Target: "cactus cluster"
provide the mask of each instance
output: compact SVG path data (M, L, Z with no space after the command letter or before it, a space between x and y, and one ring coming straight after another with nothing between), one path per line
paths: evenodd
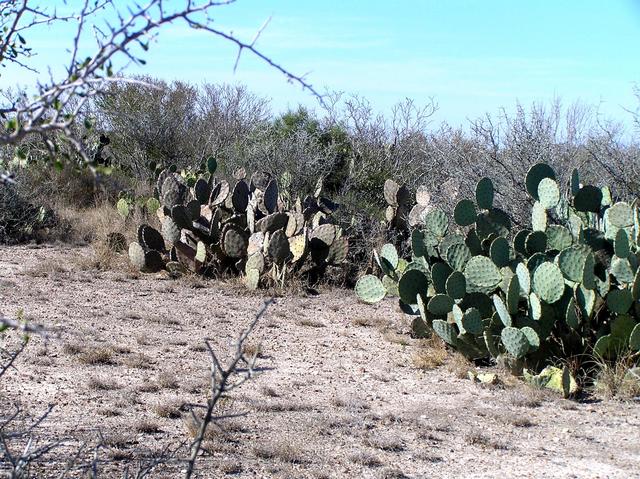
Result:
M332 223L331 216L338 205L322 196L321 181L315 195L293 199L288 192L280 193L277 179L264 172L254 173L248 180L244 168L236 172L233 187L228 181L214 177L218 165L213 158L207 162L208 175L188 182L173 169L162 170L157 177L156 193L161 206L157 211L161 226L161 232L144 223L138 230L138 241L130 245L129 254L132 264L142 272L155 272L165 269L174 274L187 270L200 274L213 275L228 271L241 274L248 289L257 289L261 282L272 281L281 284L292 274L313 272L322 274L328 265L339 265L345 260L348 250L348 241L340 227ZM281 179L286 182L288 178L286 174Z
M408 201L409 191L390 181L385 184L384 194L389 206L387 218L397 224L411 226L411 259L399 258L395 247L389 243L374 253L375 267L382 275L367 274L358 281L355 291L362 301L374 303L388 295L399 296L402 310L414 316L413 327L416 334L423 335L433 331L447 343L471 359L494 358L538 370L560 357L595 355L611 360L620 354L638 354L640 349L640 211L637 204L613 200L609 189L580 184L578 172L574 171L565 192L561 191L555 172L549 165L541 163L529 169L524 183L533 203L530 228L514 231L509 215L494 205L494 188L491 180L485 177L477 183L475 198L458 201L453 213L453 222L441 209L428 207L428 195L418 191L419 201L413 207Z

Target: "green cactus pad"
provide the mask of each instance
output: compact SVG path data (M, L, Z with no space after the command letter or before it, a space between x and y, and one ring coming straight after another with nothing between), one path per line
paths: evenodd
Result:
M632 298L637 302L640 298L640 268L636 273L634 280L631 287Z
M614 243L614 247L615 255L621 258L626 258L630 255L630 250L629 237L624 229L619 229L616 234Z
M583 318L589 319L593 314L596 302L596 293L589 289L585 288L581 285L578 285L575 289L574 293L576 301L576 304L580 311Z
M475 230L475 228L471 228L467 233L465 239L465 243L471 252L473 256L481 255L483 252L482 243Z
M303 233L289 238L289 248L291 252L292 256L291 260L294 262L300 261L304 257L306 250L307 242L305 233Z
M194 221L200 217L201 210L201 206L199 202L196 200L192 200L187 202L185 206L186 211L188 216L191 221Z
M455 244L465 244L465 238L463 235L456 233L447 234L443 237L439 243L438 248L441 254L441 256L444 255L449 247Z
M513 240L513 247L516 252L523 256L527 257L528 253L526 247L526 239L531 232L530 230L520 230L514 237Z
M382 282L374 275L365 275L358 280L355 287L356 295L364 302L372 304L381 301L386 295L386 290Z
M584 212L592 212L596 213L601 210L602 192L598 187L587 185L580 189L574 198L574 206L577 211Z
M425 215L425 226L426 230L438 238L442 238L445 234L447 230L449 221L447 215L440 208L435 208Z
M488 318L492 316L493 312L493 304L491 298L485 294L476 292L467 294L464 299L460 303L460 307L464 310L472 307L478 309L480 313L483 318Z
M467 226L471 225L476 222L477 213L475 205L473 201L465 199L458 202L454 210L454 221L460 226Z
M468 308L465 312L462 318L462 322L463 328L467 333L474 335L478 335L483 333L483 324L481 315L478 309L474 308Z
M543 179L548 178L555 180L556 176L554 170L548 165L544 163L540 163L533 166L528 170L525 181L526 189L530 196L536 200L540 200L538 193L539 186Z
M386 261L386 266L393 272L397 267L399 258L397 250L393 244L387 243L381 247L379 258L381 262L381 266Z
M260 272L255 269L251 268L246 270L244 281L246 287L250 290L256 290L259 285L260 276Z
M626 346L628 343L632 332L636 325L636 321L632 317L627 314L618 314L616 318L611 322L611 336L616 339L620 341L621 345Z
M501 297L496 294L494 294L492 298L494 306L500 320L504 326L512 326L512 319Z
M166 249L164 240L160 232L150 226L146 225L141 225L138 230L138 238L141 245L146 249L157 250L155 251L164 252Z
M331 245L335 239L339 236L340 231L338 227L332 224L327 223L318 226L311 231L310 236L311 240L317 239L327 245Z
M632 207L628 203L622 202L616 203L608 209L608 219L611 224L618 228L625 228L634 225L634 216Z
M205 179L201 178L196 181L194 188L194 193L197 200L201 205L205 205L209 203L209 201L211 194L211 188L208 182Z
M561 251L570 247L573 243L573 237L568 229L560 225L548 225L544 233L547 235L547 249L550 250Z
M513 315L517 314L520 298L521 291L521 287L519 279L517 274L512 276L509 282L506 294L506 303L508 312Z
M426 207L419 204L417 204L412 207L407 217L408 222L411 227L416 227L424 224L424 215L426 212Z
M637 323L631 332L628 342L629 344L629 348L633 351L640 351L640 323Z
M490 250L490 256L495 265L501 268L509 265L510 261L510 250L508 241L503 237L498 237L491 243Z
M207 170L211 176L212 175L215 174L216 169L217 171L218 164L215 158L213 157L208 157L207 160Z
M547 213L545 207L541 203L536 201L533 206L532 211L532 227L533 231L545 231L547 227Z
M394 181L390 179L387 179L384 184L383 190L385 199L388 205L396 207L398 206L397 196L400 186Z
M428 278L421 272L417 270L410 270L405 272L399 281L398 286L400 299L405 303L411 305L416 303L416 295L421 294L426 295L428 287Z
M211 206L217 206L223 204L227 199L229 195L230 191L230 185L226 180L222 180L221 182L213 186L210 197L209 202Z
M587 258L590 253L590 249L584 245L575 245L561 251L557 259L558 265L564 276L568 279L575 282L580 282L584 279L584 274Z
M392 278L386 275L384 275L381 280L386 290L388 296L397 296L399 295L398 288L398 282Z
M436 334L448 344L452 346L455 346L457 342L457 333L455 327L445 321L437 319L432 322L432 327Z
M549 304L555 303L557 301L563 296L565 285L564 278L560 269L554 263L546 262L537 267L533 276L533 289L542 300Z
M608 358L612 355L614 347L613 346L615 342L610 335L604 335L599 338L596 342L593 348L593 352L596 357L604 358Z
M129 201L128 202L126 198L120 198L116 204L116 208L119 215L124 219L125 219L129 216L130 212L130 208Z
M427 306L428 311L437 316L443 316L447 314L452 310L454 303L454 299L447 295L441 294L437 294L431 298L428 303Z
M285 263L290 258L291 254L289 242L284 230L281 229L274 232L269 241L268 252L274 263L281 265Z
M438 244L438 241L436 237L429 233L419 229L414 229L412 233L412 239L411 237L413 255L417 257L424 257L437 256L437 252L435 248Z
M432 265L431 272L431 277L435 291L440 294L446 294L446 282L448 278L453 272L452 268L448 265L441 262L437 262Z
M525 356L529 350L529 342L527 336L520 329L513 327L504 327L501 332L501 337L502 343L508 352L517 359L519 359Z
M265 261L264 257L262 253L258 251L248 256L245 265L245 272L251 269L254 269L261 273L264 271L265 265Z
M498 268L489 258L482 256L475 256L467 262L464 272L468 282L481 288L493 288L497 286L503 278Z
M463 271L467 263L472 256L470 251L466 244L461 244L457 243L450 246L446 251L446 259L449 265L455 270L459 271Z
M447 295L454 299L461 299L465 297L466 291L466 279L463 273L459 271L455 271L447 278L445 287Z
M619 283L630 283L634 282L635 278L635 272L629 260L616 257L614 257L611 264L610 272L616 279Z
M222 235L222 240L221 244L225 254L231 258L239 259L247 255L248 239L243 230L236 226L231 224L227 224L224 229Z
M233 208L237 213L242 213L246 212L249 201L249 194L250 196L249 186L245 180L239 180L236 184L233 190L231 197Z
M267 233L267 232L272 233L282 228L286 228L289 218L287 214L282 212L277 212L264 217L255 223L255 229L260 232ZM318 228L325 226L331 227L334 225L323 225ZM334 232L334 238L335 236L335 229Z
M580 325L580 316L579 316L575 298L571 298L567 306L565 313L565 320L567 325L572 329L577 330Z
M179 175L170 175L165 178L161 189L162 195L161 199L163 204L166 208L170 209L177 204L182 204L187 201L189 190Z
M494 190L493 183L490 178L484 178L480 179L476 186L475 194L477 203L479 208L487 210L491 210L493 208L494 194Z
M633 303L633 299L630 290L626 289L614 289L609 292L606 297L606 302L609 309L611 311L618 314L622 314L627 312Z
M137 270L142 271L145 269L145 252L143 248L140 244L136 242L132 242L129 246L128 252L131 263Z
M511 225L509 217L506 213L501 210L495 208L491 210L479 213L476 219L476 230L478 237L484 240L493 234L506 237L508 236Z
M399 266L397 273L402 273L414 269L418 270L425 274L428 277L430 277L430 272L428 264L424 258L416 258L415 260L407 264L405 268L401 271ZM400 266L403 260L402 259L398 262Z
M334 265L339 265L343 263L346 259L348 254L349 246L348 239L345 237L339 237L329 246L329 250L328 255L326 259L327 264Z
M537 253L544 253L547 248L547 236L545 232L541 231L534 231L527 235L525 242L525 246L527 253L529 256L533 255Z
M530 286L531 279L531 275L527 266L523 263L519 263L516 268L516 273L519 282L521 295L526 296L530 295L531 284Z
M278 185L276 180L272 179L268 184L264 192L264 197L263 199L264 205L267 210L269 214L275 213L278 207L278 203L279 193Z
M540 202L544 208L549 209L555 208L558 204L560 200L560 191L557 183L554 179L546 177L541 180L538 186L538 197Z
M540 346L540 338L535 330L528 326L521 328L520 330L526 337L529 344L528 353L537 350Z
M483 338L487 349L492 358L496 358L501 354L496 344L496 340L493 335L490 329L486 328L483 332Z

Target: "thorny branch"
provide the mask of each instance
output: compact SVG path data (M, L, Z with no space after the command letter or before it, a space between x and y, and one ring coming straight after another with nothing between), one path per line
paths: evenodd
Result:
M213 349L210 340L205 340L206 346L209 352L211 363L210 379L211 383L211 397L207 400L206 411L203 418L199 420L192 408L191 414L195 424L199 425L197 434L191 445L191 452L186 471L185 478L190 479L194 471L196 461L201 450L207 428L211 423L230 416L214 417L214 409L220 399L227 393L239 387L254 376L257 356L247 357L244 351L244 344L251 333L270 305L274 302L273 298L265 302L252 321L240 335L235 345L233 356L226 366L223 366Z

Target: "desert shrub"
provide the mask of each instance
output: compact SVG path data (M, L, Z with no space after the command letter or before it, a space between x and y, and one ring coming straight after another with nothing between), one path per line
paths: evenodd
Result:
M464 199L456 203L452 220L442 209L425 207L425 195L419 194L413 207L408 190L389 180L385 185L384 196L395 216L389 220L399 225L398 212L411 210L411 259L403 260L393 245L385 244L376 255L377 265L384 275L381 281L374 275L364 275L355 287L359 297L366 302L377 302L388 294L399 295L403 311L416 316L413 325L415 335L426 336L431 329L448 344L470 359L481 360L492 358L521 371L524 366L537 371L561 359L570 360L580 369L590 355L613 361L620 355L631 353L636 361L640 350L640 275L639 269L640 215L636 197L632 203L616 200L609 188L582 184L576 169L565 194L554 171L547 163L539 163L530 168L523 181L525 191L534 202L530 222L525 228L514 228L508 215L494 204L494 183L488 178L481 179L476 186L474 200ZM542 376L524 375L536 384L556 383L560 369L546 369Z

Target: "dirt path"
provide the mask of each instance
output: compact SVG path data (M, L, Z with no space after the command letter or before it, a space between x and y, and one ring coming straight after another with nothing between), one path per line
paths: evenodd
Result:
M408 325L392 300L376 306L358 304L350 291L331 291L312 297L279 298L252 336L252 346L261 345L263 374L236 392L224 405L225 412L249 412L246 417L230 420L223 431L213 432L207 442L208 455L198 463L200 477L241 477L510 478L623 478L640 477L640 409L637 404L612 402L581 404L557 399L524 387L482 387L460 378L446 366L427 371L415 369L412 359L417 347L407 335ZM39 440L62 439L66 440L36 477L52 477L82 440L94 440L99 429L108 447L101 451L103 477L121 477L125 466L172 443L188 439L189 420L182 404L205 402L209 361L201 339L211 337L217 351L224 351L262 303L263 297L247 295L239 286L191 280L171 280L157 276L132 277L124 273L81 271L79 259L91 253L88 249L10 247L0 249L0 311L13 315L22 307L26 318L61 328L61 338L44 345L36 338L1 382L0 413L4 417L15 402L34 415L56 406L39 430ZM151 477L178 477L183 464L172 463L158 467Z

